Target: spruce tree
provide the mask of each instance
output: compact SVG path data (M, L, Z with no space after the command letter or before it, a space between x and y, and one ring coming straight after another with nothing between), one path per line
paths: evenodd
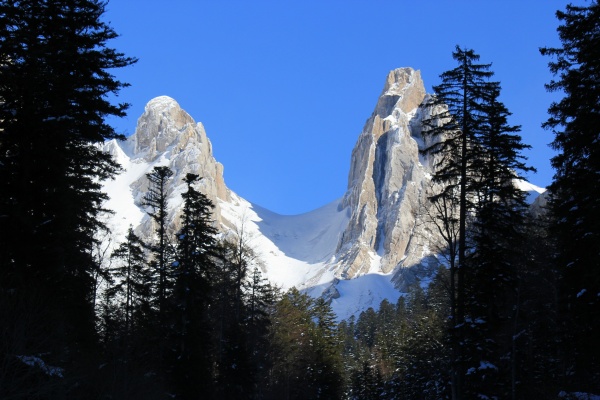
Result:
M275 303L276 295L276 291L262 273L258 267L254 267L250 276L246 304L246 314L244 323L246 327L247 334L245 351L249 354L250 366L248 373L254 383L255 391L257 395L267 386L268 380L267 373L270 367L269 358L270 343L268 334L271 326L271 312Z
M600 240L600 197L600 142L599 138L600 114L600 5L594 0L587 6L567 6L565 11L555 13L562 24L557 28L562 47L541 49L542 54L552 57L553 61L549 62L549 69L556 78L545 86L549 91L562 93L564 97L550 105L548 110L550 117L542 126L554 133L554 140L551 145L559 153L551 159L555 174L551 187L551 209L554 219L553 231L557 239L557 267L562 274L560 296L563 313L564 345L568 350L566 383L569 390L600 391L600 348L597 343L600 327L598 316L600 312L600 256L598 244Z
M91 253L95 241L94 235L101 226L99 218L106 195L101 190L101 180L112 177L119 169L109 154L103 153L98 145L108 139L121 138L104 120L110 116L124 117L128 104L112 104L108 99L127 85L114 78L109 70L127 66L136 62L106 45L118 35L102 19L106 3L96 0L2 0L0 4L0 195L0 292L12 294L2 297L0 309L17 308L23 317L36 319L30 328L19 334L23 321L15 320L0 321L0 325L20 338L0 351L2 363L24 373L28 373L16 356L44 354L43 361L49 365L70 366L65 373L73 376L78 369L72 366L85 349L94 345L94 260ZM18 396L23 389L33 398L37 385L16 378L2 381L0 397ZM85 389L82 380L66 385L54 384L48 393L36 394L48 397L76 396L76 388Z
M490 64L478 64L479 56L472 50L462 49L457 46L452 56L458 62L458 67L440 74L442 83L434 87L435 94L422 107L436 108L443 111L434 114L423 122L425 128L424 134L432 138L432 144L423 151L434 156L434 168L433 181L444 185L441 193L433 197L434 202L440 196L458 198L458 239L456 271L451 271L451 276L456 278L455 298L451 299L452 315L456 316L453 323L459 330L464 326L465 310L465 284L467 245L467 219L472 216L477 170L481 160L477 135L483 128L485 121L483 114L483 98L490 89L489 79L493 74L490 70ZM455 369L453 373L453 399L462 398L462 383L464 371L459 337L462 333L457 331L455 335L454 346Z
M150 283L151 279L150 272L147 266L144 251L144 246L140 239L134 232L132 227L130 227L124 242L117 247L110 257L120 261L119 265L111 268L111 274L115 283L106 290L117 295L123 299L124 327L124 335L127 340L134 330L137 316L143 317L148 308L148 304L150 297Z
M146 174L149 184L149 188L144 198L143 205L151 208L147 212L154 222L156 235L156 242L149 247L154 255L151 265L155 271L155 298L156 308L158 309L160 326L165 324L167 305L167 297L171 288L172 281L170 260L171 250L168 234L168 200L167 185L173 174L172 170L165 166L155 167L151 173Z
M337 333L337 326L335 313L333 311L330 304L321 297L314 300L311 310L315 324L313 335L313 345L315 353L315 377L318 388L316 398L327 399L334 399L341 398L343 393L341 346Z
M473 193L476 180L476 168L479 164L480 149L476 135L482 130L485 120L482 114L483 98L490 88L489 78L494 74L489 71L491 64L476 64L480 57L471 50L461 49L458 45L452 57L459 63L457 67L441 74L442 83L433 87L435 94L422 106L430 108L440 106L444 111L434 114L423 122L425 128L424 134L432 138L432 144L424 150L425 153L435 156L433 182L444 184L442 192L432 199L442 196L447 197L456 192L459 199L459 221L457 278L458 284L456 306L458 319L456 323L461 323L464 312L462 286L464 279L464 267L467 245L466 229L468 214L473 210Z
M248 269L251 259L256 259L252 250L242 245L244 239L237 237L235 241L228 241L221 244L222 256L218 267L219 278L216 282L216 321L218 325L218 368L220 396L242 398L249 396L254 390L254 386L259 378L257 374L259 365L265 366L264 357L265 351L264 346L265 324L269 321L264 309L265 297L269 288L262 280L260 275L256 269L254 275L255 281L250 281L248 274ZM253 365L253 360L257 361L258 365Z
M271 335L272 351L272 367L269 373L270 383L267 398L288 400L293 399L315 398L316 385L313 367L314 354L311 341L311 331L314 326L310 310L313 300L307 295L299 292L295 287L284 294L281 300L277 302L273 315L273 319Z
M458 49L452 54L460 66L441 75L442 83L434 88L436 94L423 107L435 107L431 117L424 121L426 129L424 133L430 137L431 143L425 152L433 155L434 167L433 181L441 186L441 190L431 198L434 211L431 216L448 245L450 273L450 314L452 318L453 380L452 394L455 399L475 396L508 397L509 378L499 376L508 370L507 363L500 365L502 360L510 359L512 325L508 323L514 307L517 272L521 258L518 252L523 241L526 204L524 195L515 185L520 173L532 170L524 164L524 157L521 152L529 147L521 142L518 126L510 126L506 120L511 114L499 100L500 84L489 80L492 75L489 64L475 64L479 58L473 51Z
M493 397L509 397L512 386L510 382L511 357L515 357L512 347L512 337L518 333L513 330L517 298L518 274L523 265L527 206L524 193L514 185L517 179L521 179L520 172L534 170L524 164L523 150L530 147L522 143L518 133L521 127L508 125L507 119L510 113L498 99L500 92L499 84L493 84L484 98L482 111L486 121L477 137L481 152L481 160L476 185L475 215L470 228L473 248L468 257L469 272L466 276L465 332L467 379L468 393Z
M194 186L199 179L198 175L187 173L185 180L187 191L181 195L184 201L181 219L181 228L177 233L177 248L175 260L172 264L174 287L171 299L173 309L170 314L172 321L171 343L172 365L171 373L174 392L186 400L196 398L201 393L209 399L212 393L212 368L211 323L208 319L207 311L211 304L212 292L211 281L215 279L215 235L217 231L212 225L211 212L213 204L204 194L196 190Z

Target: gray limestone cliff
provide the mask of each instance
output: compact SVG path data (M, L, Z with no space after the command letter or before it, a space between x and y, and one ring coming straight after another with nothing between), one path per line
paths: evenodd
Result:
M429 241L437 239L436 235L419 217L428 205L427 198L430 185L428 161L420 155L419 150L425 144L421 132L421 121L426 110L418 108L427 95L419 72L409 68L401 68L390 72L372 115L365 124L352 153L347 191L340 206L350 208L351 216L350 221L338 245L337 254L338 276L345 280L370 271L388 273L397 268L414 266L420 263L422 259L430 254Z
M182 109L174 99L166 96L161 96L151 100L138 120L135 132L128 140L133 163L146 163L152 167L162 165L169 167L174 173L169 182L166 193L175 200L170 202L169 217L171 228L176 231L179 227L178 217L181 211L177 200L186 189L183 180L188 173L198 174L201 178L198 187L215 205L213 212L215 219L220 223L219 199L225 201L230 200L230 192L223 179L223 166L214 159L212 146L201 123L196 123L190 115ZM131 184L136 204L143 208L143 198L148 189L148 178L143 174ZM152 232L152 220L147 217L137 230L144 233Z

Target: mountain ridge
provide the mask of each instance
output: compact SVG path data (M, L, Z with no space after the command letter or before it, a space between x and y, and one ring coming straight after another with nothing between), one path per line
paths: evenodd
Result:
M108 223L114 232L109 241L117 244L131 224L146 241L153 237L153 221L146 215L142 200L147 187L146 175L156 166L167 166L175 172L167 188L169 199L169 225L172 233L177 231L184 177L188 172L202 176L199 187L215 205L214 214L216 224L222 235L247 235L245 239L258 255L256 263L271 281L285 289L294 286L316 296L327 295L338 318L345 318L370 306L377 306L383 298L396 302L402 289L431 275L442 262L434 250L441 242L435 231L420 219L424 209L428 206L427 198L431 185L429 159L418 152L428 143L421 133L421 120L434 111L418 108L427 95L419 72L409 68L398 68L389 73L372 115L368 118L353 149L346 193L339 199L309 212L297 215L280 215L243 199L225 185L222 165L214 159L211 144L201 123L197 123L169 96L160 96L149 101L138 121L135 133L123 143L112 141L105 144L104 149L123 165L125 172L105 184L105 189L111 198L105 206L116 211Z

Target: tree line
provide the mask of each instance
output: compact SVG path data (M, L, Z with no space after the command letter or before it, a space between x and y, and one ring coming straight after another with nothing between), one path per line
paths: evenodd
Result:
M124 116L129 104L112 104L108 99L129 85L113 77L109 70L130 66L137 61L107 46L117 34L101 19L107 3L99 0L0 0L0 397L8 399L86 398L363 399L579 398L600 393L600 347L597 342L600 305L599 200L600 8L595 0L587 7L568 6L558 13L561 48L541 48L555 77L546 87L564 96L550 105L545 127L553 133L555 179L549 188L547 212L534 216L513 182L532 169L526 162L520 128L509 123L510 112L501 101L501 85L475 51L457 46L453 54L456 67L439 75L441 82L422 105L425 155L434 167L429 209L421 217L437 229L445 243L439 250L446 260L428 287L415 286L395 304L386 302L338 324L327 299L314 299L294 289L282 293L264 280L255 255L241 234L224 241L213 225L210 201L196 188L199 176L187 174L180 228L172 233L166 222L166 186L173 174L167 167L157 167L147 175L150 187L143 201L155 228L151 240L141 240L132 228L109 256L98 254L98 237L109 230L99 217L107 212L101 182L117 174L121 167L97 145L109 139L125 139L104 121L107 116Z

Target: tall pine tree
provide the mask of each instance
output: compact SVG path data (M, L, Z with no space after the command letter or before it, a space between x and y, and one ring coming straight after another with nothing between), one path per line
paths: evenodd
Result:
M517 133L521 128L507 124L509 112L499 100L500 84L491 80L490 64L477 64L479 57L471 50L457 48L453 55L459 66L441 74L442 83L434 87L435 94L424 106L434 108L430 118L425 120L425 134L429 136L432 144L424 151L434 156L434 182L441 186L441 190L431 198L438 219L437 226L450 247L450 311L453 327L451 331L453 353L452 394L454 399L477 396L506 397L509 392L507 378L498 377L502 361L510 358L512 325L508 323L514 306L517 270L519 265L518 249L523 240L526 203L523 194L515 185L521 171L532 170L524 164L521 151L527 148ZM458 207L458 217L453 207Z
M452 57L458 62L458 67L440 74L442 82L433 88L435 93L423 106L444 110L423 121L425 128L424 133L433 139L431 145L423 151L434 156L434 168L433 181L444 185L441 193L433 197L434 202L439 197L458 198L458 238L456 271L451 271L451 278L456 279L455 288L455 297L451 299L451 311L456 317L453 323L458 329L454 334L455 338L453 342L455 365L453 373L453 399L462 398L462 385L464 369L460 345L461 330L465 321L465 284L467 244L467 218L471 218L474 207L478 167L481 160L481 151L477 136L484 128L485 120L483 109L483 99L490 89L489 79L493 74L490 70L490 64L478 64L479 56L473 50L463 49L457 46Z
M144 198L143 205L151 208L148 214L154 222L155 228L156 242L149 246L154 256L151 264L155 272L156 281L155 284L155 300L159 315L159 321L161 325L165 325L167 306L167 297L172 286L170 258L171 252L172 254L168 233L168 200L167 185L173 174L172 170L165 166L156 166L151 173L146 174L149 182L149 188Z
M171 375L175 393L184 399L195 399L200 392L209 399L212 395L212 373L211 322L207 319L211 300L211 282L215 277L215 237L216 231L211 221L212 202L202 193L195 189L194 185L199 179L198 175L188 173L185 179L187 190L182 196L184 201L181 219L181 228L177 234L177 248L175 260L172 265L174 280L174 289L172 295L171 328L172 364Z
M465 277L465 360L467 369L466 392L469 396L484 395L490 397L508 398L516 388L516 375L511 373L511 361L515 356L512 346L512 338L518 333L514 331L518 281L518 271L523 265L527 206L524 193L515 184L517 179L522 179L518 173L533 170L524 164L521 151L529 147L521 142L521 137L517 134L521 127L509 125L507 119L511 114L499 100L500 86L494 82L483 98L482 114L485 118L483 129L476 135L480 149L478 173L475 186L476 192L475 214L470 227L473 248L467 258L468 272Z
M545 86L549 91L563 93L562 99L551 104L548 111L551 117L542 125L555 134L552 147L559 152L551 161L556 173L550 188L552 196L551 207L554 218L554 233L558 242L557 266L562 274L560 293L564 326L564 344L569 351L566 389L600 392L600 347L597 342L600 331L600 254L598 244L600 240L600 197L600 82L600 5L594 0L588 6L567 6L565 11L558 11L556 15L561 22L558 31L562 46L557 48L543 48L540 53L554 58L549 64L550 71L557 77Z
M147 266L144 251L144 246L140 239L134 232L130 226L125 241L118 246L110 257L120 261L119 264L111 269L111 273L115 281L114 285L110 286L107 290L112 293L117 294L122 298L124 318L124 335L128 340L137 322L136 317L143 318L149 309L150 289L150 272Z
M0 285L1 309L18 309L21 317L0 321L0 325L18 337L0 351L3 365L11 365L15 377L0 380L0 397L18 396L22 389L31 394L46 377L26 382L16 375L29 372L16 357L44 354L43 359L46 364L65 367L65 374L74 375L76 369L73 365L84 349L94 345L93 273L95 266L91 252L95 234L101 224L98 218L107 195L101 192L101 180L113 177L119 166L96 145L108 139L121 137L104 121L107 116L124 116L128 104L112 104L108 98L127 85L111 76L110 69L128 66L136 61L106 46L108 42L117 36L113 29L101 20L106 3L98 0L2 0L0 4ZM52 385L45 397L76 396L64 385ZM84 387L71 383L69 388Z

